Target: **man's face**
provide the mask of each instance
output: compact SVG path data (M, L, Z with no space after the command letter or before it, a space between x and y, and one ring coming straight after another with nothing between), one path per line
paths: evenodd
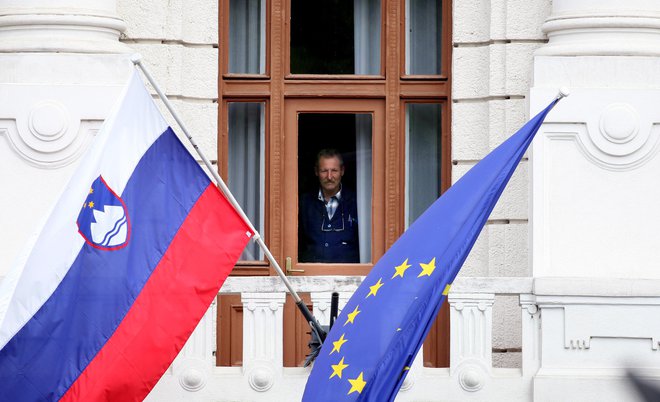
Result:
M321 157L319 160L318 170L316 172L322 189L326 195L334 195L339 191L340 187L341 179L344 173L344 169L337 157L328 157L330 158Z

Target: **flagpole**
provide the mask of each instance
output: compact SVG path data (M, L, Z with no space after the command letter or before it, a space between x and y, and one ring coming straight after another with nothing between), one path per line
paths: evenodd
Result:
M167 97L162 91L157 83L141 60L141 55L137 54L132 54L131 61L141 70L186 136L197 153L220 188L231 204L247 224L253 233L252 240L258 244L277 273L283 281L289 292L293 297L298 307L314 332L316 326L316 330L321 333L321 342L325 337L325 332L297 293L268 248L260 235L216 170L208 159L203 153L174 108Z

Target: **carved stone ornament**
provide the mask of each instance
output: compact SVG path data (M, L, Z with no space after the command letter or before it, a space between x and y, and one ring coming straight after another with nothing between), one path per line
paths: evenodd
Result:
M201 370L194 368L187 368L180 374L179 378L179 382L182 388L188 391L193 392L199 391L201 389L206 385L208 378L207 373Z
M488 377L487 373L478 361L470 362L467 361L462 363L458 371L457 377L459 385L466 391L471 392L476 392L482 389L484 386Z
M265 365L257 365L250 369L247 376L250 386L255 390L259 392L265 392L269 390L274 384L275 376L273 370L269 367Z
M81 121L61 102L51 99L37 101L22 115L18 116L15 121L4 119L5 127L0 126L0 134L6 135L9 143L16 153L29 163L37 167L54 168L65 166L74 161L83 153L93 136L102 122Z

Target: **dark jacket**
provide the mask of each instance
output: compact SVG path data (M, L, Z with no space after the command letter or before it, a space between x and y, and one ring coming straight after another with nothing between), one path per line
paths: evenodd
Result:
M337 208L331 220L329 219L324 202L318 199L318 192L303 194L300 201L299 218L299 262L355 263L359 263L359 248L357 208L355 193L344 187L341 191L341 197Z

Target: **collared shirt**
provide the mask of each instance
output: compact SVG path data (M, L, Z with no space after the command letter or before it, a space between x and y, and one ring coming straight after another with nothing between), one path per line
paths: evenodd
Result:
M340 190L326 202L321 189L319 189L318 198L320 201L324 202L327 212L329 219L333 219L332 218L339 204L339 200L341 199L341 187Z

